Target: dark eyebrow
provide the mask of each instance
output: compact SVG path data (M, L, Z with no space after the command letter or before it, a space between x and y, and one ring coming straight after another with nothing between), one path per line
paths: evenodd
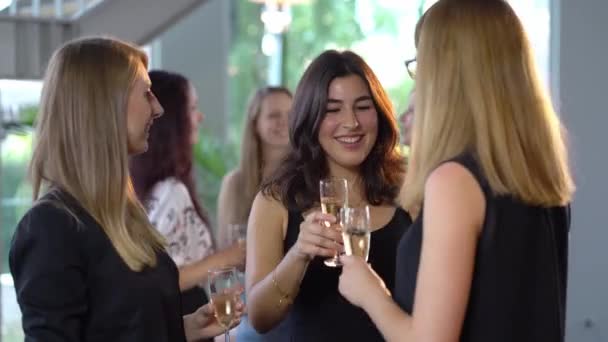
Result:
M367 95L363 95L355 99L354 103L358 102L370 100L372 100L371 96ZM341 100L335 99L331 99L331 98L327 100L328 104L341 104L344 102Z
M362 95L364 96L361 96L357 98L356 98L354 102L356 103L357 102L369 100L372 100L371 96L367 95Z

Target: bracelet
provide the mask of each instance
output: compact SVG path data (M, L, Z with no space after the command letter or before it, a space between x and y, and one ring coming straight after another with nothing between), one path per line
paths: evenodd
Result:
M272 283L275 288L276 289L280 296L279 302L277 306L278 307L279 307L285 302L289 305L291 304L290 295L282 290L279 286L276 277L275 272L276 274L276 268L274 269L272 273Z

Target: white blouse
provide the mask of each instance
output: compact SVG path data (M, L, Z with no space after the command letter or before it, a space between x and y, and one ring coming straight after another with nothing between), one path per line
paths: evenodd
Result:
M192 200L185 185L180 181L174 178L169 178L156 184L150 194L146 207L150 221L168 242L167 251L178 267L194 263L214 253L213 240L209 229L195 210Z

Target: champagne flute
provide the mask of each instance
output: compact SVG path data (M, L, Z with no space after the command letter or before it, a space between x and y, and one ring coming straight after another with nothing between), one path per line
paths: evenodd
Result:
M320 199L322 212L326 214L331 214L335 216L337 221L334 225L329 222L325 222L325 227L332 229L339 229L340 210L347 205L348 197L348 185L346 179L338 178L328 178L320 181ZM324 261L325 265L332 267L341 266L337 251L335 256Z
M240 246L246 246L247 224L228 224L228 228L227 232L228 234L227 239L228 241L226 245L231 246L237 244ZM243 285L245 281L245 276L244 269L236 269L237 280ZM245 295L244 293L240 296L245 303Z
M369 254L371 239L370 216L369 207L366 205L362 207L346 207L342 210L341 215L342 236L344 241L345 251L346 255L355 255L364 258L367 262Z
M208 291L210 295L215 317L217 321L225 330L225 341L228 342L230 341L229 329L236 318L236 307L238 292L238 281L236 275L236 269L233 267L213 269L208 271Z
M245 224L229 224L228 227L228 245L235 244L235 243L244 244L246 243L247 225Z

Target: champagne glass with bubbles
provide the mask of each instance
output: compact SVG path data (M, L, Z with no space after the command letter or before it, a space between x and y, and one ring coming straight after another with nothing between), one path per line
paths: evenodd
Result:
M246 246L247 224L229 224L227 227L227 237L228 243L226 243L226 247L238 244L243 247ZM237 280L242 284L246 283L245 282L245 273L243 268L237 268L236 271ZM241 296L244 303L246 299L244 292Z
M320 199L322 212L326 214L333 214L336 218L336 223L325 222L325 226L330 229L340 229L340 210L347 205L348 197L348 185L346 179L338 178L330 178L328 179L324 179L320 181ZM329 259L325 260L325 264L330 267L335 267L340 266L339 256L337 252L336 255Z
M225 330L225 341L228 342L230 341L229 329L236 318L236 308L239 284L236 274L236 269L233 267L222 268L209 270L208 279L208 291L210 295L215 317L217 321Z
M362 207L346 207L342 210L341 215L342 236L343 238L346 255L355 255L361 257L367 261L369 254L371 238L370 221L370 214L369 207L366 205Z

